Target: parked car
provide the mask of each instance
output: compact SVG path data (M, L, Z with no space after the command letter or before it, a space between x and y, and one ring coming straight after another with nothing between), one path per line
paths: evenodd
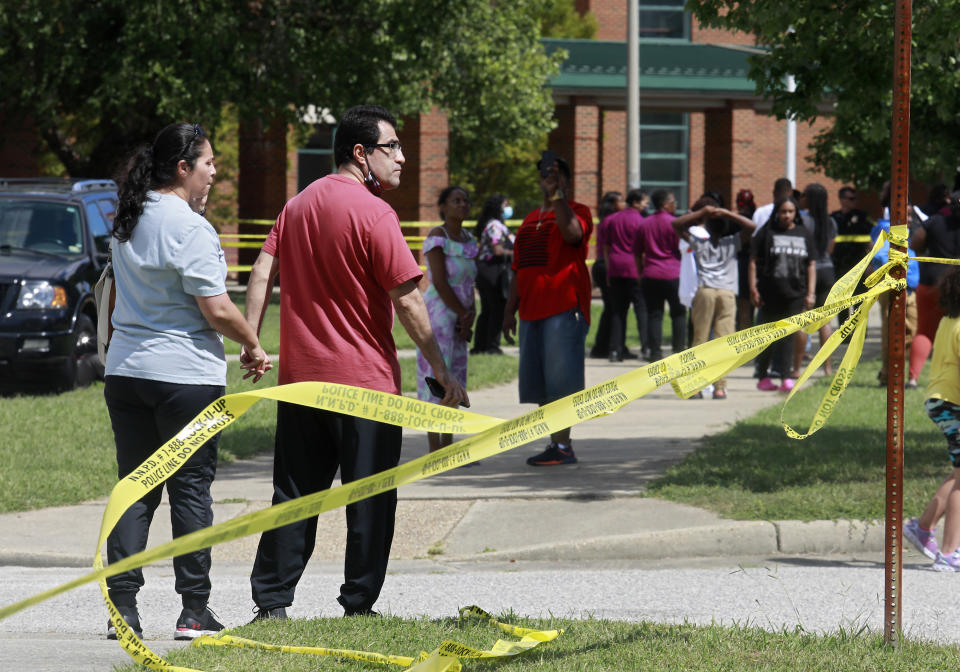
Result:
M92 289L109 257L110 234L117 203L117 185L111 180L28 179L0 179L0 387L19 389L39 387L69 389L88 384L104 373L96 353L96 311Z

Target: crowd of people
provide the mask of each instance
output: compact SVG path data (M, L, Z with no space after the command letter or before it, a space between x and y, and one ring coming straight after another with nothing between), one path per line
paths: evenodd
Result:
M825 187L812 183L799 193L787 179L776 180L772 202L758 207L752 190L741 190L729 210L721 194L708 190L680 217L676 195L669 190L610 192L601 201L592 279L587 259L595 224L590 208L570 198L571 166L548 149L535 166L542 202L524 217L515 235L506 223L514 214L506 196L487 197L473 231L467 225L471 203L466 189L450 185L437 196L440 224L427 233L422 250L427 272L427 291L419 291L423 275L403 238L397 213L379 195L399 186L405 159L393 116L381 106L365 105L344 112L334 143L335 172L311 184L283 207L250 273L243 316L225 293L226 267L216 232L201 214L216 172L212 145L200 125L170 124L129 161L120 189L112 249L116 291L104 391L115 439L118 477L126 476L208 404L224 394L226 365L222 336L242 343L241 366L255 383L274 365L257 340L275 281L281 274L279 383L336 382L399 395L400 368L392 333L394 314L417 346L418 398L447 406L467 405L467 354L501 353L500 338L519 341L519 402L543 405L584 389L586 346L594 285L600 289L603 307L590 357L655 361L663 357L663 318L669 308L673 353L748 326L781 319L823 304L833 283L860 259L890 220L886 209L876 224L857 206L855 189L840 189L841 210L828 214ZM946 571L960 571L960 274L943 265L911 263L908 272L909 386L916 387L921 368L934 350L927 410L947 437L954 468L924 513L906 527L905 536ZM396 425L279 401L274 448L274 505L329 488L338 471L344 484L397 466L402 432ZM393 536L397 499L395 490L348 505L344 579L338 599L346 616L371 615L385 578ZM314 547L317 516L262 533L250 578L256 619L284 618ZM174 538L213 524L210 488L217 463L217 438L211 439L167 481ZM210 608L210 549L174 559L175 588L183 603L174 636L186 640L223 629ZM941 189L924 208L911 208L910 247L919 254L960 258L960 194ZM805 334L772 343L755 361L758 389L790 391L803 363ZM111 564L142 550L162 491L158 486L125 512L108 539L107 554ZM110 597L125 623L141 635L137 597L144 575L136 569L107 579ZM570 428L553 433L546 448L526 461L536 467L576 464ZM627 317L633 307L641 349L627 349ZM430 452L451 444L452 434L428 434ZM934 527L945 515L947 531L943 547L937 547ZM723 378L712 387L713 399L728 398ZM872 263L879 267L889 254L887 245ZM119 623L108 622L108 636L116 637ZM832 333L826 324L819 332L821 343Z

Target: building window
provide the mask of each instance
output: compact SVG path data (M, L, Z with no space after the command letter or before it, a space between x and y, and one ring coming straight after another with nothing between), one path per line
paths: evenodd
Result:
M685 210L689 204L688 182L689 121L686 113L641 111L640 120L640 169L641 185L649 192L659 189L669 189L675 194L679 209Z
M690 40L690 27L689 15L684 12L685 0L639 0L640 39L671 39Z

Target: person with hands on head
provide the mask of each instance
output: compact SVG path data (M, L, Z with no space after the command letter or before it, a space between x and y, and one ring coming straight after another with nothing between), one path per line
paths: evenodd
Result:
M816 301L816 248L811 231L798 223L800 215L798 202L792 195L777 199L768 224L755 233L751 241L751 255L749 273L751 301L758 310L758 323L767 323L786 318L812 308ZM793 335L775 341L758 356L759 381L756 388L765 391L792 391L795 382L791 375L792 367ZM779 388L769 377L771 358L776 371L782 379Z
M224 395L227 369L222 334L241 343L249 354L242 366L250 374L261 375L272 367L254 332L228 296L225 284L227 268L216 231L196 210L204 204L216 174L212 147L201 125L174 123L160 130L153 142L133 155L121 180L113 233L112 260L115 277L116 300L111 319L113 331L106 357L104 395L114 434L119 479L126 477L209 405ZM217 467L218 434L197 448L165 482L171 510L172 536L176 538L213 525L211 486ZM211 554L209 548L175 557L173 564L176 589L183 607L175 625L174 639L190 639L224 629L209 607ZM107 538L107 560L111 565L145 549L154 514L161 501L163 486L159 484L127 509ZM141 568L106 578L109 596L127 625L142 638L137 596L145 581ZM116 639L118 624L108 622L107 638Z
M248 280L246 318L259 331L278 272L282 276L279 384L315 381L349 385L392 394L400 394L400 367L392 334L394 311L446 390L442 403L451 407L469 400L463 387L449 371L433 333L418 283L423 276L403 237L396 211L378 196L399 186L405 159L393 115L378 105L350 107L340 118L334 141L336 172L314 181L284 206L255 263ZM396 467L400 457L402 427L377 420L278 401L274 457L274 505L330 488L338 471L344 484ZM346 616L372 614L385 579L394 530L397 496L395 489L347 505L344 580L337 599ZM318 517L314 516L262 533L250 579L256 614L255 619L284 618L314 547ZM378 411L376 404L368 404L368 412Z
M461 226L469 213L470 201L465 190L457 186L449 186L440 193L438 203L442 224L429 232L423 244L430 284L423 296L432 328L446 365L462 386L466 386L468 350L475 315L474 300L474 283L476 278L478 246L473 236ZM438 404L440 399L434 396L426 381L426 377L435 377L432 367L422 352L417 350L418 399ZM452 444L453 434L428 432L429 453Z
M691 320L693 328L693 346L707 342L712 337L717 338L734 333L736 329L736 298L738 287L738 257L741 247L748 244L756 225L751 219L721 207L715 198L705 194L694 205L689 214L674 219L671 223L679 236L690 245L696 261L698 287L691 306ZM715 381L713 399L727 399L726 377ZM693 224L702 224L702 228L692 231ZM702 398L702 392L697 392L693 398Z
M568 163L548 150L537 164L543 204L525 217L516 235L513 264L514 274L504 315L503 330L508 340L515 332L519 333L519 402L543 405L584 389L585 379L585 339L589 323L591 295L590 275L585 262L593 227L592 216L587 206L568 199L571 171ZM543 452L528 459L527 464L534 466L551 466L577 463L568 428L551 434L551 442Z

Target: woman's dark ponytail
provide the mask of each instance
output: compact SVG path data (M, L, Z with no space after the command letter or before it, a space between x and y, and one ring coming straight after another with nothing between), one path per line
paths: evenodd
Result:
M199 125L184 123L175 123L167 126L158 133L152 145L141 147L128 161L126 174L119 178L118 205L114 221L113 235L120 243L131 239L133 231L143 212L148 191L172 185L176 181L178 163L184 160L192 170L203 148L203 143L207 141L206 135Z
M118 197L119 201L114 220L113 235L119 242L125 242L129 240L136 224L143 212L147 191L152 187L153 157L152 147L144 146L132 158L126 175L122 180L119 190Z

